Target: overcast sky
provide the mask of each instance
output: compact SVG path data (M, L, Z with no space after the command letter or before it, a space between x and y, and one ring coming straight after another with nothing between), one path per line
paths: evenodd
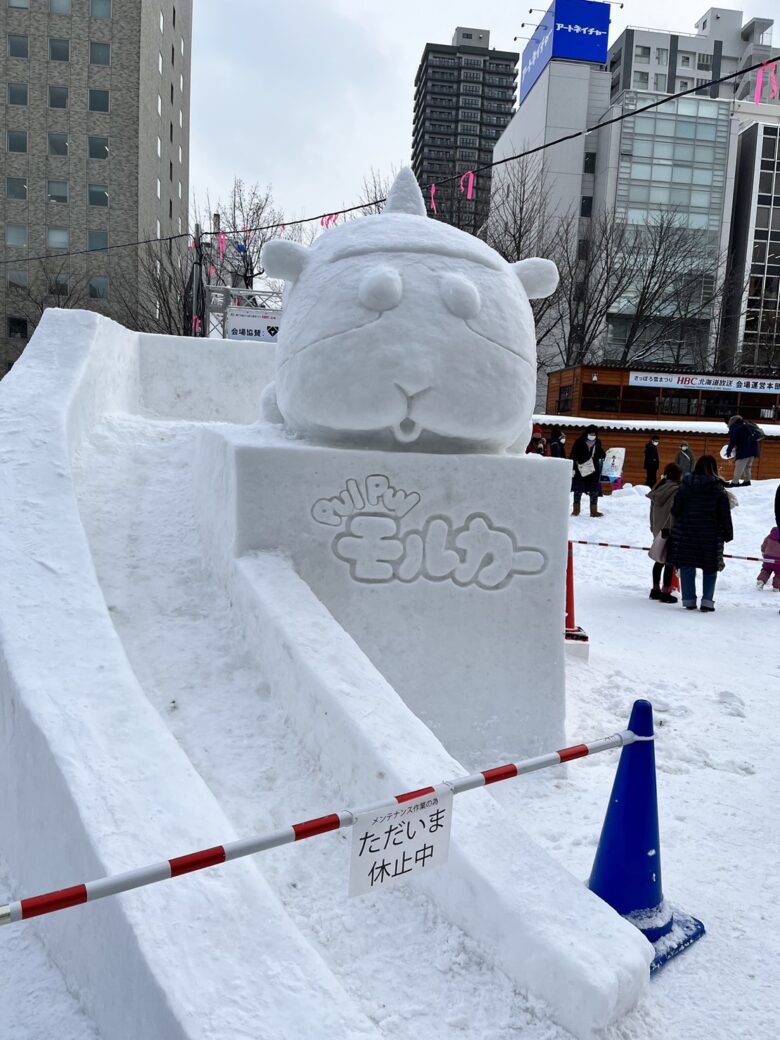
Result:
M410 160L414 76L426 41L450 44L455 25L489 28L494 48L523 51L524 41L513 44L513 36L531 32L520 24L542 16L528 14L532 0L383 0L195 0L192 69L191 191L196 197L224 195L236 175L251 183L271 184L276 201L289 219L354 204L364 176L372 167L383 173ZM628 24L692 33L694 23L706 10L706 0L656 0L652 5L626 0L623 11L614 5L610 44ZM777 11L776 0L745 4L745 18Z

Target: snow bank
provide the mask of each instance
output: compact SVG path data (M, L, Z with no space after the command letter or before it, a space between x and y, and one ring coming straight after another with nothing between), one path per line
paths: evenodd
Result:
M233 555L238 542L235 517L236 474L229 441L208 431L202 433L197 466L203 539L216 573L224 575L233 604L243 614L243 629L262 654L268 684L288 712L297 732L340 788L345 805L358 806L463 773L463 769L404 703L286 560L270 554ZM523 988L547 1001L556 1020L582 1038L616 1020L634 1006L646 989L652 949L643 937L533 842L488 792L480 791L458 798L449 866L426 880L429 894L455 923L494 952L496 962ZM275 509L272 495L259 508Z
M163 406L162 391L149 389L152 350L158 359L172 356L171 345L155 337L146 340L93 313L48 310L24 355L0 387L0 763L2 852L26 897L229 840L235 835L220 807L142 691L128 663L97 582L73 491L68 458L106 410L138 410L145 388ZM336 1039L377 1036L374 1028L355 1008L318 956L301 937L251 861L220 867L220 911L214 913L214 879L200 874L11 927L39 929L49 951L107 1039L207 1040L224 1035L291 1039L314 1035ZM221 346L200 355L200 364L218 364ZM229 399L215 394L209 399L214 410L228 409Z
M551 426L584 428L589 425L594 425L600 429L635 431L684 432L724 437L728 438L728 430L724 421L703 421L686 418L671 420L649 418L636 420L586 417L562 415L535 414L533 418L533 423L545 426ZM767 437L780 437L780 424L760 421L760 425Z

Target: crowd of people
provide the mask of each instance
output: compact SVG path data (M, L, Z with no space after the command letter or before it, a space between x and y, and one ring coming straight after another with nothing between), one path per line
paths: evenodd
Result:
M650 552L653 562L651 599L666 603L678 603L673 591L675 571L679 572L682 604L685 609L709 613L715 610L714 594L718 575L724 568L724 545L733 539L732 511L738 501L728 488L750 486L753 459L759 456L762 430L737 414L728 420L729 442L725 458L735 460L734 479L726 482L719 475L716 457L706 454L697 459L684 438L674 461L666 466L659 481L659 438L653 435L645 447L644 467L649 488L650 512L649 519L653 542ZM568 457L573 463L572 484L573 499L572 516L580 516L583 493L589 497L590 517L600 517L601 473L606 455L595 424L590 424L573 442ZM780 490L778 486L774 502L775 524L761 545L762 567L756 581L757 588L762 591L770 581L773 590L780 592ZM527 451L565 459L566 436L559 426L554 426L548 439L544 437L542 429L536 425ZM701 597L697 597L697 571L701 571Z

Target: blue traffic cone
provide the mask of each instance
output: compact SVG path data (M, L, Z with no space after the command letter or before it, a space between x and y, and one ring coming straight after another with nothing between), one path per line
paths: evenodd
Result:
M662 888L652 706L647 700L637 700L633 705L628 729L641 739L623 748L589 882L589 888L639 929L654 946L656 955L651 965L651 975L704 934L704 926L699 920L671 907L664 899Z

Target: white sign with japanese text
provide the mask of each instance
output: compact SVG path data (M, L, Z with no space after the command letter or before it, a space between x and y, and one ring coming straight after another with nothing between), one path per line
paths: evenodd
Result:
M258 339L262 341L271 342L275 341L279 331L281 318L281 311L273 310L264 310L259 308L243 306L244 307L228 307L226 311L225 325L226 339Z
M694 391L705 390L715 390L725 392L773 393L780 394L780 379L756 379L744 377L685 373L643 372L632 371L629 375L629 385L649 387L687 389Z
M404 802L397 802L357 815L353 827L349 895L355 896L386 889L412 875L416 875L442 865L447 861L449 849L453 795L450 788L443 786Z

